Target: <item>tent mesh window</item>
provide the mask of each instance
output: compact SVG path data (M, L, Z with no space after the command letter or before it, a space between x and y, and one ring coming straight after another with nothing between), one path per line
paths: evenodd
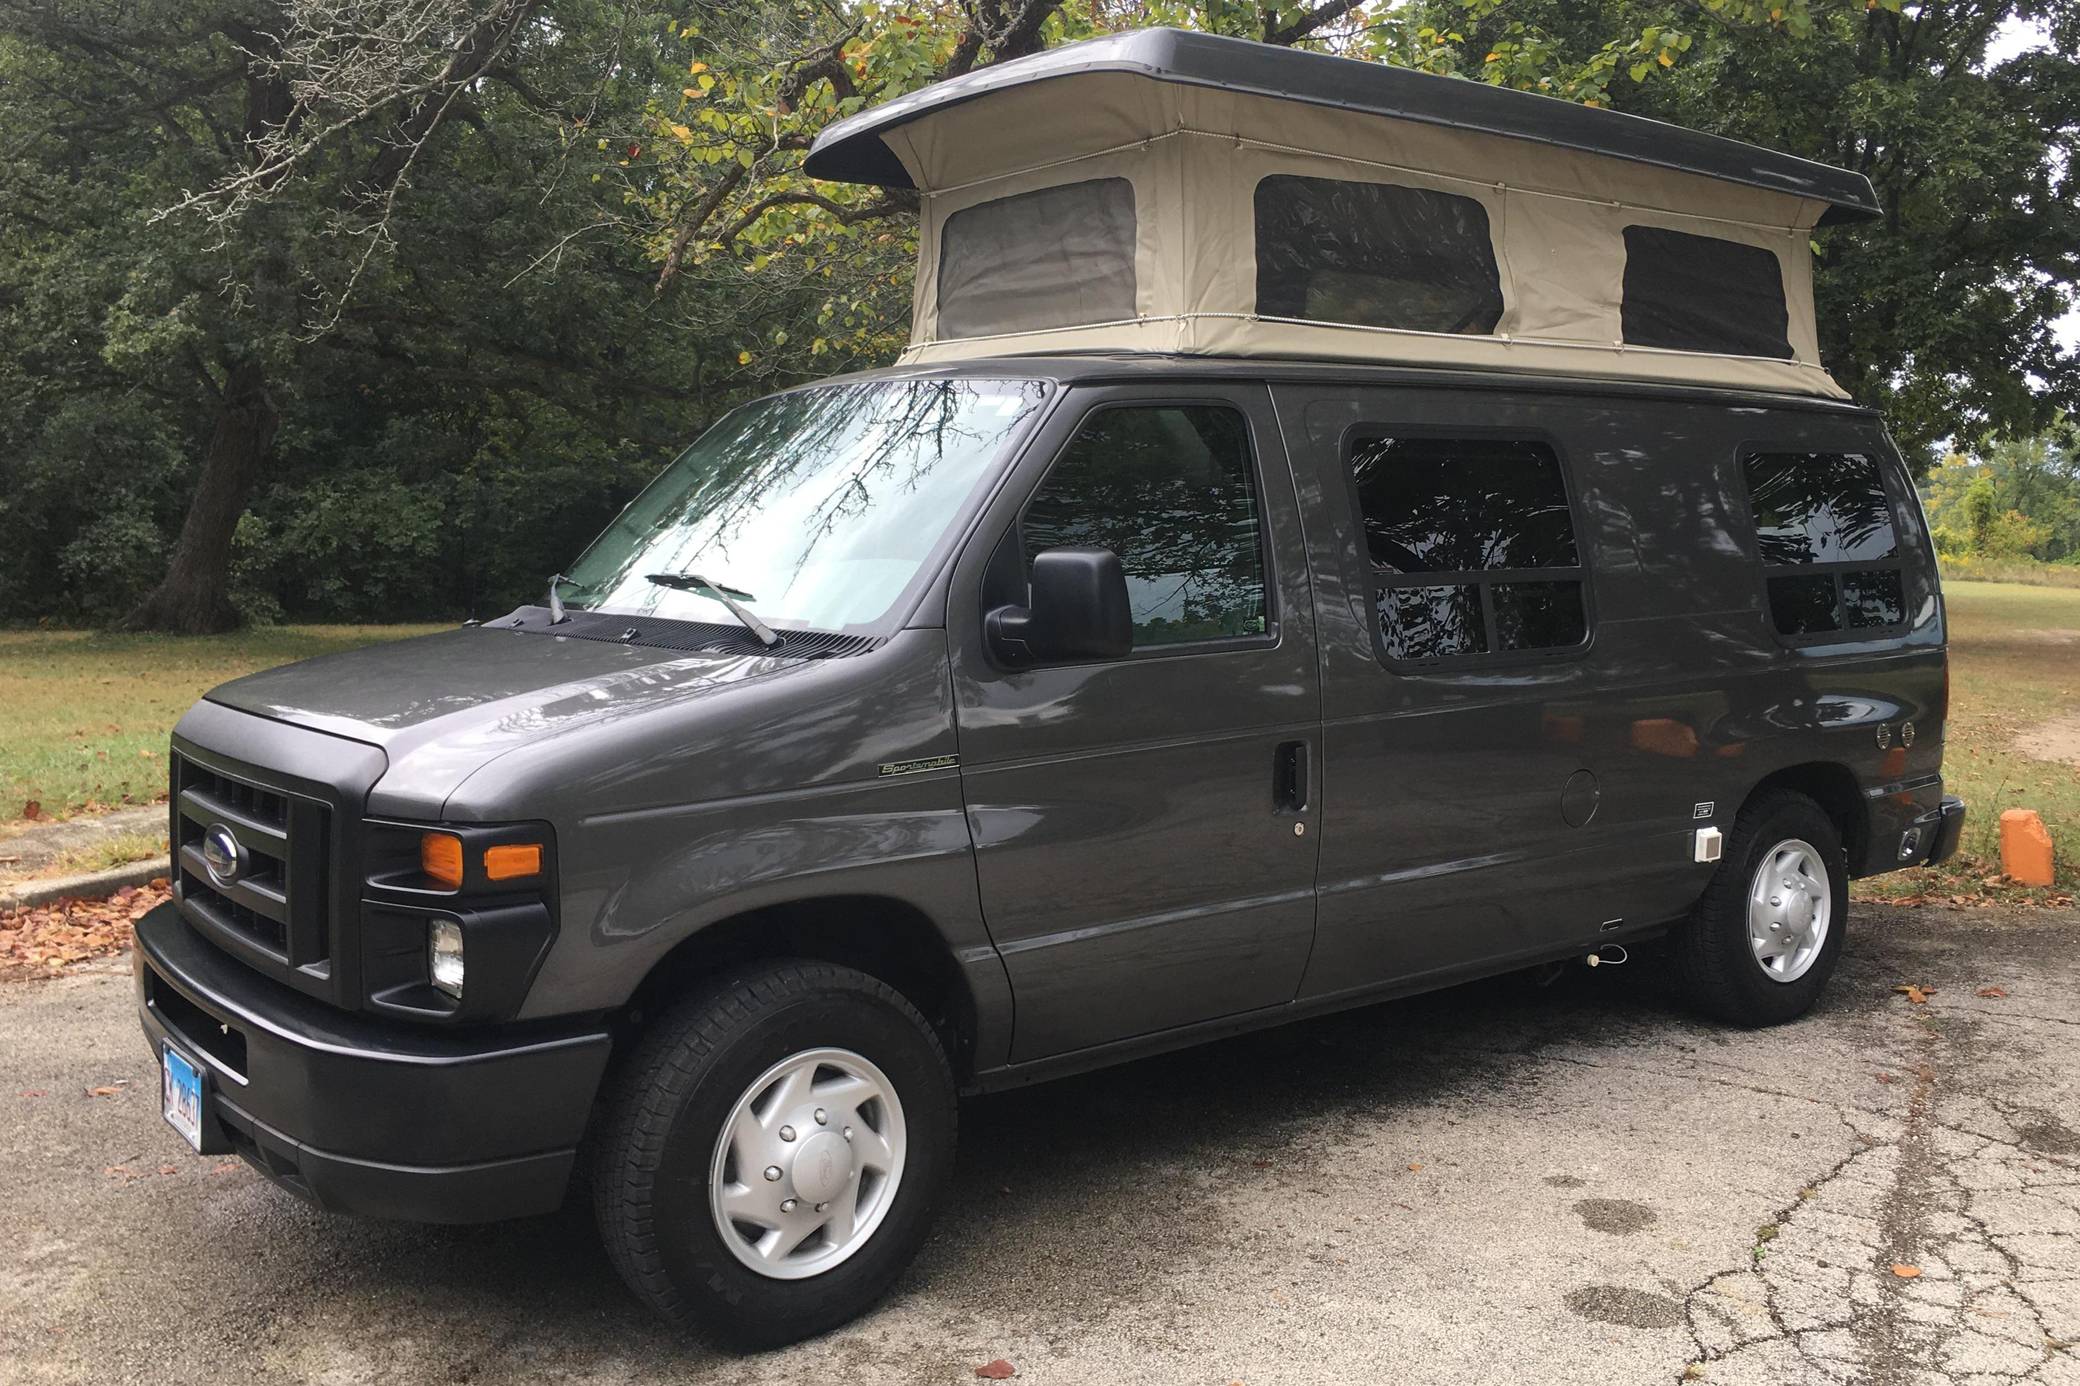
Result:
M1257 182L1254 198L1257 279L1256 312L1261 316L1426 332L1482 335L1492 333L1503 312L1503 296L1486 208L1473 198L1409 186L1274 174Z
M1391 660L1424 661L1444 658L1563 651L1582 647L1588 633L1583 570L1560 459L1547 444L1526 439L1370 437L1354 440L1351 467L1373 579L1375 608L1383 651Z
M981 203L951 214L942 227L938 274L938 331L941 338L975 337L1135 319L1136 313L1136 209L1132 182L1115 177L1065 184Z
M1894 514L1875 459L1866 455L1810 452L1756 453L1743 455L1742 467L1755 522L1772 622L1780 635L1796 639L1841 639L1901 626L1906 620L1902 565L1897 555Z
M1786 359L1794 357L1788 338L1788 311L1778 256L1764 247L1654 227L1632 225L1624 228L1625 262L1621 293L1621 333L1626 344L1670 349Z

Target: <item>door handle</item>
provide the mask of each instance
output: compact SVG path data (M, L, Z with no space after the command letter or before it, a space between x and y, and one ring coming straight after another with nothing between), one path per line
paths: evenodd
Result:
M1275 812L1296 814L1307 811L1309 795L1309 745L1304 741L1291 741L1279 745L1275 753L1273 792Z

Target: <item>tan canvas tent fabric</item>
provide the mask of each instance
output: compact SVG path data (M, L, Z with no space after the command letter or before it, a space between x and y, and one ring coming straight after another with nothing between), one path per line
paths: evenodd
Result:
M1597 375L1841 396L1818 362L1808 242L1817 223L1868 214L1868 183L1853 175L1670 127L1477 84L1170 31L1149 31L1062 49L924 91L833 126L812 151L810 172L919 189L923 202L911 362L1009 353L1120 350L1363 360ZM1445 231L1487 225L1480 274L1492 263L1502 311L1473 329L1440 331L1342 321L1337 277L1296 311L1268 314L1260 302L1260 250L1259 218L1280 221L1279 189L1334 189L1347 184L1383 184L1411 208L1460 210L1407 250L1446 255ZM1781 351L1764 355L1655 346L1625 336L1628 227L1710 239L1663 243L1728 248L1728 264L1778 268L1759 303L1780 301ZM1663 309L1707 292L1700 282L1662 286ZM1420 292L1414 268L1388 294Z

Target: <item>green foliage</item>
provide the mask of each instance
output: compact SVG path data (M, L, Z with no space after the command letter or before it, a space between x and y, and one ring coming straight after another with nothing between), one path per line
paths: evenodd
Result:
M0 586L30 597L14 614L103 621L120 616L158 576L180 529L232 364L260 360L281 423L232 545L232 601L249 618L367 615L384 619L495 613L529 598L683 442L736 400L800 378L765 365L744 366L715 339L715 323L751 320L732 275L680 286L671 312L655 304L652 267L571 131L580 123L635 122L670 75L624 35L631 11L618 4L564 4L519 54L525 80L482 82L465 117L442 126L422 152L387 235L329 331L355 256L329 232L342 185L383 148L379 138L347 143L229 227L161 211L229 170L246 102L241 59L219 21L171 0L84 0L67 15L0 2L0 207L0 498ZM269 6L250 2L229 18L264 19Z
M2001 442L1974 456L1952 454L1934 471L1923 491L1924 505L1939 551L1947 557L1999 562L2025 559L2054 564L2080 564L2080 445L2073 428L2063 425L2045 434Z

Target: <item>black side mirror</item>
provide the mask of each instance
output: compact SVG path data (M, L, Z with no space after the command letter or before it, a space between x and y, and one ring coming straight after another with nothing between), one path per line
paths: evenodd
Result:
M1111 550L1095 547L1069 546L1047 549L1034 557L1028 607L1004 606L987 613L984 631L994 652L1008 663L1079 661L1120 658L1132 649L1132 623L1128 593L1120 560Z

